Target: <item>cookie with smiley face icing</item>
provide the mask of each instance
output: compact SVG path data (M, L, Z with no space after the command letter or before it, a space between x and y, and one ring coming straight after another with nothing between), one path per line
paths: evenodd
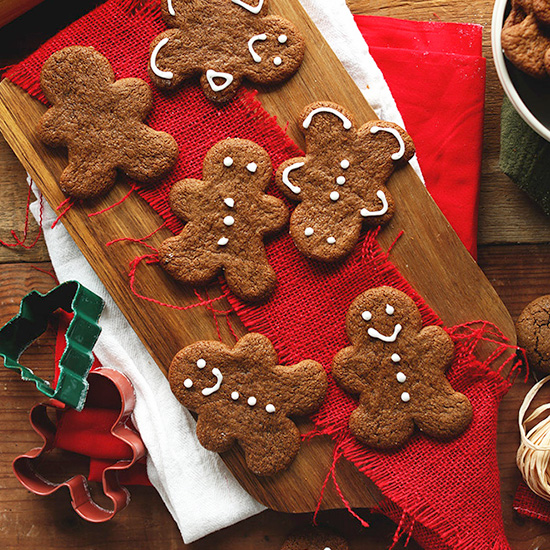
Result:
M379 287L365 292L354 300L347 313L346 329L352 345L340 351L333 360L332 374L336 381L345 391L359 396L359 405L350 416L349 425L351 433L364 444L377 449L393 449L401 446L412 436L415 425L424 433L434 438L449 439L458 436L466 429L472 418L472 406L466 396L453 390L444 374L453 361L454 347L451 337L439 326L422 327L421 315L414 301L402 292L390 287Z
M160 263L167 272L179 281L194 285L207 283L223 271L228 287L243 300L254 301L266 299L276 286L276 274L267 261L263 239L267 235L281 229L288 220L288 210L281 199L268 195L264 192L272 176L272 167L270 157L264 149L251 141L239 139L228 139L215 144L206 155L203 165L203 180L187 179L176 183L170 192L170 205L176 215L188 222L179 236L170 238L163 242L159 250Z
M267 14L267 0L162 0L163 19L170 28L153 39L150 49L149 73L153 82L161 88L172 89L178 87L183 81L196 74L200 74L200 82L206 96L213 102L226 102L233 97L244 78L254 83L265 84L281 82L288 79L298 70L304 55L304 41L295 27L288 21L280 17Z
M290 535L286 540L280 550L349 550L348 542L342 537L329 530L321 528L310 528L302 529Z
M250 333L241 338L232 349L220 342L210 341L197 342L181 350L175 357L170 367L169 378L173 393L184 406L198 414L197 435L200 442L205 448L215 452L225 452L237 442L244 451L247 466L257 475L272 475L289 466L299 450L301 439L299 430L289 416L310 414L319 408L327 388L327 377L321 365L309 359L291 366L279 366L276 353L269 339L260 334Z
M289 199L300 202L291 215L290 233L297 247L305 256L320 261L331 262L340 260L351 252L358 241L363 225L375 226L387 223L394 213L394 203L385 186L395 168L404 165L414 154L415 150L412 140L405 131L396 124L380 121L371 121L357 129L350 113L339 105L328 102L317 102L306 107L301 116L300 125L306 138L306 156L291 159L280 165L276 177L277 185Z

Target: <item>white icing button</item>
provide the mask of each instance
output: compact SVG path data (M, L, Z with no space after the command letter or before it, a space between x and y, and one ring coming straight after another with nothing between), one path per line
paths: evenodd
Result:
M233 160L232 158L228 156L229 157L225 157L223 161L224 166L229 167L233 165Z
M343 185L344 184L346 180L344 176L338 176L336 179L336 183L339 185Z
M410 394L407 392L403 392L401 395L401 400L406 403L410 401Z
M248 169L247 170L251 172L251 173L255 173L257 169L257 164L253 162L249 163L246 168Z
M361 315L363 319L363 320L368 321L372 319L372 315L371 312L367 311L363 311Z
M274 58L273 62L275 66L280 66L282 64L282 60L280 56L279 58L278 56Z
M239 399L239 393L237 391L233 391L231 394L231 398L236 401L237 400Z
M309 236L313 235L314 231L315 230L311 227L307 227L304 231L305 236Z
M253 396L251 397L249 397L247 402L249 406L253 406L256 405L257 401L257 399Z
M345 159L341 161L340 165L342 169L348 169L350 165L350 164L349 160Z
M193 382L190 378L186 378L188 379L185 379L184 384L185 388L189 389L193 386Z
M393 315L395 311L394 307L388 304L386 306L385 312L386 310L387 315Z
M397 380L399 383L403 383L405 382L407 378L405 374L401 372L398 372L396 376Z
M269 405L266 405L265 410L269 413L274 413L276 410L274 405L271 404L267 404Z
M282 44L286 43L288 39L288 37L284 34L283 34L278 37L278 42Z
M330 193L330 198L332 201L336 201L340 198L340 194L336 191L334 191Z
M232 198L226 198L225 197L224 202L229 208L233 208L234 204L234 199Z
M393 353L395 354L392 354L391 359L394 363L396 363L400 362L401 358L397 353Z
M224 237L220 238L217 244L221 246L224 246L228 244L228 238Z
M196 364L199 369L203 369L206 365L206 361L202 358L198 360Z
M327 243L330 244L334 244L336 243L336 239L333 237L328 237L327 239Z
M233 225L235 221L233 217L229 215L224 218L223 223L227 226L231 226Z

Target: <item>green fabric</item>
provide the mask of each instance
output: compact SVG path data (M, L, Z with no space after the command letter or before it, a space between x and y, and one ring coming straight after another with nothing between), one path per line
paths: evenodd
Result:
M550 216L550 143L540 136L527 125L516 111L506 96L503 102L501 117L501 136L500 169L536 202L541 206L546 214Z

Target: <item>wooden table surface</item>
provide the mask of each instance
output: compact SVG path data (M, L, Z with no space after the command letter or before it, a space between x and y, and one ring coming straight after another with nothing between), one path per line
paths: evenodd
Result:
M110 522L102 525L87 524L73 512L65 491L46 498L34 496L23 489L12 475L11 462L15 456L38 444L39 440L29 426L27 416L30 408L40 397L30 384L24 383L12 372L2 368L0 374L0 537L3 548L33 549L89 548L122 549L149 548L207 550L278 550L287 533L296 526L309 523L310 516L282 514L269 511L187 546L182 543L177 527L153 488L133 488L130 506ZM466 3L449 0L347 0L353 12L422 20L435 20L477 23L484 26L484 53L488 61L483 160L479 220L479 263L514 318L529 301L550 291L550 219L498 170L500 111L503 94L491 61L490 36L491 0L472 0ZM505 398L500 408L498 446L505 528L513 550L550 549L550 526L517 517L510 506L520 476L513 461L519 439L514 424L518 406L528 388L519 382ZM42 4L0 30L0 67L22 60L50 36L99 1L45 0ZM44 243L41 239L37 246L29 250L0 247L0 326L17 313L19 301L31 289L46 291L54 286L54 280L47 273L51 268ZM24 170L0 136L0 204L3 210L0 220L0 239L11 242L11 228L21 235L24 227L27 190ZM352 550L363 548L381 550L390 546L395 526L384 518L370 517L371 529L363 530L344 510L321 513L321 522L337 527L350 538ZM47 376L52 369L53 333L47 333L24 357L37 373ZM29 240L33 240L37 228L32 221Z

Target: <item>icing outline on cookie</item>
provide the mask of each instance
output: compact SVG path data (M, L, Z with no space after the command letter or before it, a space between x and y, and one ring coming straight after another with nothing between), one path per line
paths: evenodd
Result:
M232 0L233 3L245 9L255 15L259 13L261 10L263 6L264 0L259 0L258 6L254 7L248 4L242 0Z
M229 87L233 81L233 75L229 74L230 73L219 72L209 68L206 72L206 76L208 83L213 91L218 92L222 91ZM226 79L224 83L219 85L214 82L214 78L221 78Z
M212 374L216 377L216 382L212 387L204 388L201 393L205 396L209 396L219 390L221 386L223 380L223 376L220 370L216 367L215 366L212 370Z
M389 336L384 335L372 327L368 328L368 335L372 337L388 343L391 342L395 342L402 328L402 324L396 324L393 333Z
M172 0L167 0L167 4L168 10L170 15L175 16L176 14L176 13L174 9L172 4Z
M161 78L168 80L173 79L173 72L169 71L163 71L157 66L156 61L158 54L163 47L168 43L169 39L170 38L166 37L161 40L154 49L151 55L150 63L152 69L154 73Z
M399 151L391 155L392 160L396 161L402 159L405 153L405 144L401 136L397 130L393 128L387 128L376 126L371 127L371 133L375 134L381 131L387 132L391 134L396 138L398 142L400 147Z
M301 192L301 188L293 184L289 179L289 174L290 172L300 168L305 165L305 162L298 162L286 167L283 171L282 180L285 185L295 194L299 194Z
M303 128L308 129L311 123L313 116L321 112L327 112L336 116L342 120L343 125L344 129L348 130L351 129L352 125L351 121L347 117L337 110L330 107L320 107L313 110L306 118L303 123Z
M251 55L253 59L256 63L260 63L262 59L260 55L254 50L254 45L256 41L263 41L267 40L267 35L265 34L260 34L252 37L248 42L248 48Z
M376 194L379 199L381 200L382 204L382 208L378 210L374 211L370 211L366 208L361 209L360 213L362 217L370 217L381 216L387 213L389 206L385 193L381 190L378 190Z

